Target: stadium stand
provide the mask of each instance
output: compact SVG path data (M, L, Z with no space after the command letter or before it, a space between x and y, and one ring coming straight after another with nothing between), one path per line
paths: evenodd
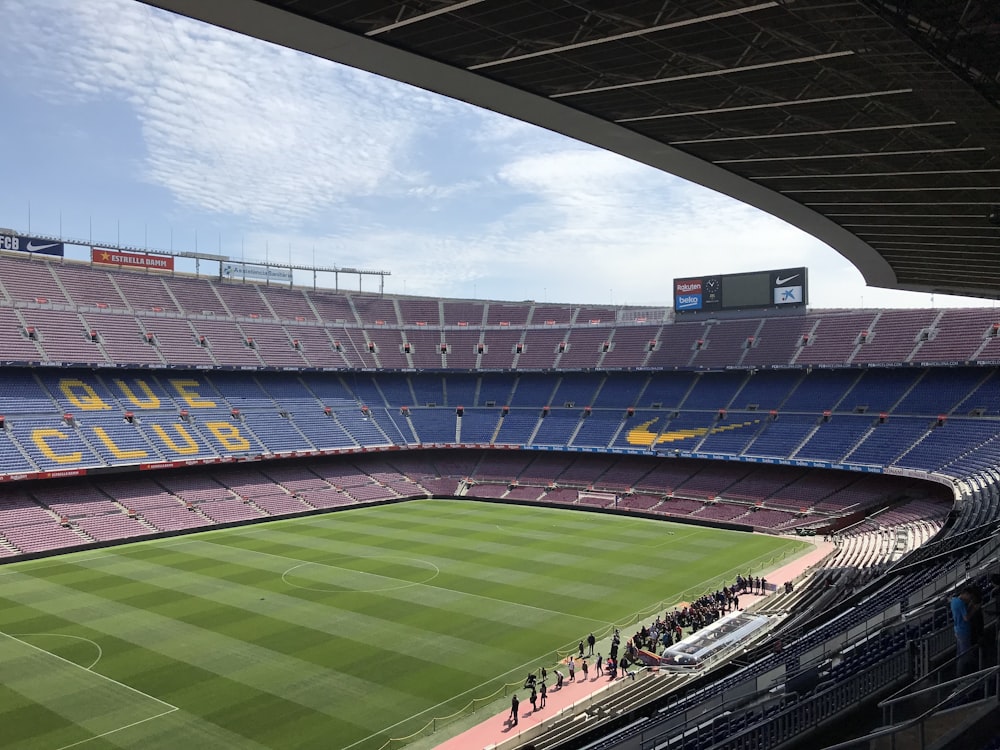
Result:
M0 557L9 560L148 536L437 495L556 505L595 512L639 513L769 533L817 534L837 541L835 554L766 604L783 648L720 663L693 678L655 677L588 712L589 722L553 726L549 747L580 742L595 725L594 747L613 746L608 731L631 732L649 746L715 748L771 747L776 728L838 715L845 705L905 684L912 674L914 648L927 665L949 653L948 623L931 602L994 557L1000 506L1000 380L995 371L996 314L990 310L814 311L795 316L671 321L601 307L390 297L293 289L90 268L76 264L2 257L0 348L5 365L0 384L0 479L13 483L0 505Z

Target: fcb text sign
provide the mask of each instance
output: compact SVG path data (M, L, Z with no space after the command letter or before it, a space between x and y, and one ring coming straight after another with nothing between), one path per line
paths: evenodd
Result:
M45 239L5 233L0 233L0 250L13 251L62 257L64 253L64 243Z

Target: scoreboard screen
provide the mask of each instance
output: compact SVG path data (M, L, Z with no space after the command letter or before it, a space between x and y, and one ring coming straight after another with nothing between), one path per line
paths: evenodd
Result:
M701 276L674 280L674 308L677 313L702 312L773 307L804 307L808 302L807 285L807 269L803 267L757 272Z

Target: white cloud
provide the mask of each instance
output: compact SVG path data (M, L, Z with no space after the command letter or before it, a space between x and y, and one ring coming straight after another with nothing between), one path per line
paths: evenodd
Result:
M153 9L131 0L105 0L83 3L66 0L41 0L17 5L15 33L9 36L22 54L38 57L44 48L31 40L46 39L44 64L35 66L42 95L65 102L68 86L82 100L125 100L131 105L140 123L147 150L141 178L169 190L181 203L268 224L293 225L357 196L370 195L398 176L398 165L427 114L440 106L418 91L399 96L400 85Z
M458 220L449 228L431 231L373 223L362 232L310 238L303 243L323 248L316 262L392 270L385 282L388 293L608 304L670 306L672 278L707 273L728 273L808 265L814 307L929 306L930 296L866 288L859 271L830 248L784 222L728 198L599 150L563 142L560 149L524 152L502 165L495 176L476 185L486 203L495 194L510 190L522 198L516 207L500 212L486 225L471 227ZM936 297L935 305L983 304L982 300ZM365 279L364 291L376 291L374 280ZM348 289L356 282L340 282ZM271 236L272 246L282 238Z

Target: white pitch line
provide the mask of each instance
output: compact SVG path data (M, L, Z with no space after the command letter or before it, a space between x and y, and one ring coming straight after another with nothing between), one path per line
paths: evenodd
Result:
M110 735L136 726L149 721L162 717L179 710L176 706L158 714L100 734L72 743L62 746L56 750L66 750Z
M425 584L440 575L440 568L436 565L420 558L409 558L386 555L366 556L365 559L399 559L429 564L434 568L434 574L423 581L405 582L398 586L388 586L384 588L370 589L354 589L355 593L376 593L399 590ZM319 562L303 562L286 569L281 576L281 580L286 584L294 588L325 593L342 593L333 589L327 589L296 584L287 578L288 574L302 567L309 565L316 565L354 572L361 572L366 575L374 575L380 578L387 578L392 581L398 581L402 580L378 574L363 572Z
M497 676L481 683L425 709L424 710L373 733L366 737L340 749L341 750L348 750L369 740L417 718L433 710L491 684L500 679L516 673L523 673L523 669L536 665L540 657L528 661Z
M0 576L5 576L18 574L27 575L36 570L42 570L63 565L79 565L103 559L120 558L130 552L136 551L141 545L154 544L162 540L147 540L137 542L125 543L115 547L115 552L111 554L103 554L77 559L71 559L72 556L85 554L85 552L76 553L68 552L49 558L43 558L34 560L10 562L8 566L31 566L29 571L17 569L0 571ZM156 546L168 548L194 543L200 540L185 540L168 543L160 544ZM34 565L34 563L50 563L46 565Z
M384 733L426 714L426 713L435 709L467 694L490 684L501 678L520 671L537 663L538 659L536 658L476 686L454 696L398 722L340 749L341 750L349 750ZM767 555L763 554L750 561L755 562ZM714 579L706 579L701 585L705 584ZM732 569L737 571L743 565ZM605 624L610 624L602 621L593 620Z
M49 558L45 558L41 560L26 561L10 563L10 565L21 565L28 566L35 562L50 562L53 564L35 566L31 567L31 571L50 568L62 565L81 563L118 556L113 554L104 554L77 561L72 561L68 560L63 556L59 556L55 561ZM30 573L23 570L5 570L0 572L0 576L5 576L18 574L27 575ZM67 555L73 553L66 553Z
M419 582L418 585L461 596L474 597L513 607L526 608L558 616L577 619L604 625L608 624L606 621L525 604L469 592L453 590L449 588ZM206 541L205 543L224 547L231 550L237 550L302 563L315 562L256 550L248 550L243 548ZM339 566L316 562L317 564L342 570L353 570ZM392 580L403 580L395 579L390 576L378 576ZM367 574L377 576L380 574Z
M643 545L643 548L648 549L653 549L665 546L670 543L686 539L698 533L698 530L694 530L682 535L677 535L675 532L671 532L665 540L651 544Z
M108 676L85 668L78 664L58 655L34 645L1 630L0 634L12 640L39 652L77 668L97 676L137 694L157 702L173 710L178 710L180 709L176 706L116 680Z
M77 640L89 643L97 649L98 656L88 667L82 667L88 671L92 671L93 667L100 661L103 656L103 651L100 645L94 641L90 639L78 636L55 633L24 633L20 634L9 634L20 640L21 638L35 636L44 636L57 637Z

